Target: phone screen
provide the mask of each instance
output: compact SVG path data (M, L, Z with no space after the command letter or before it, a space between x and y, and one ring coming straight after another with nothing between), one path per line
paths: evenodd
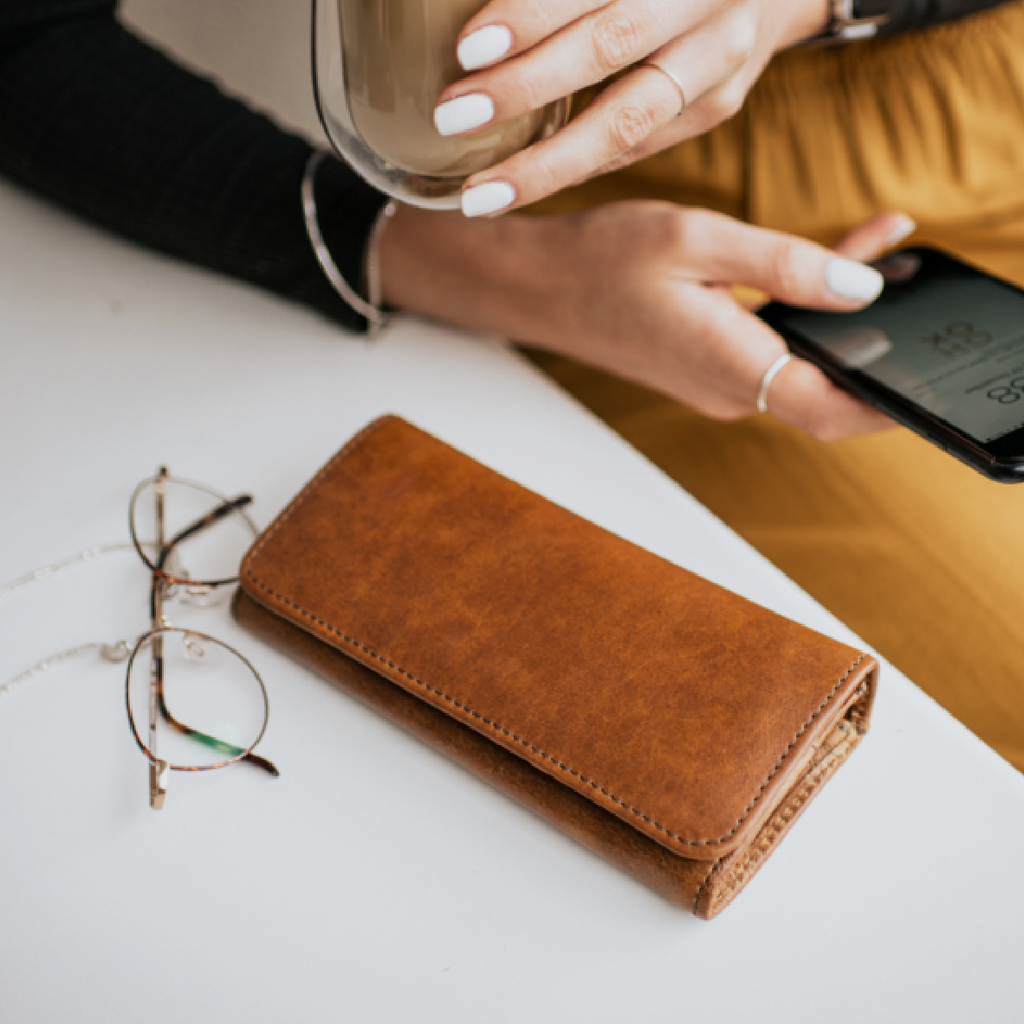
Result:
M866 310L851 314L835 314L786 309L780 322L829 352L843 367L866 374L984 445L1024 427L1024 293L937 252L924 249L895 254L873 264L886 277L886 287L878 300Z

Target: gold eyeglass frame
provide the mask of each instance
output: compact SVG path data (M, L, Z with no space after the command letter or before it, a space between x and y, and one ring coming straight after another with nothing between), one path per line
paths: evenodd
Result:
M244 494L231 499L206 486L183 478L172 477L164 466L155 476L142 481L134 490L129 505L129 526L132 545L151 572L150 629L138 639L128 659L125 688L129 723L133 737L149 763L150 804L155 810L164 807L169 771L201 771L218 769L244 760L276 777L280 774L274 763L253 751L265 734L269 721L269 698L264 681L250 661L236 649L208 634L170 625L164 611L165 602L179 586L194 595L203 595L238 582L237 576L207 580L195 579L170 567L178 545L232 515L240 515L255 538L260 530L245 510L253 498ZM172 636L180 636L187 649L194 644L200 657L204 652L202 644L213 644L237 658L253 676L262 695L264 714L263 725L256 739L247 747L236 746L193 728L178 720L168 708L164 686L163 644ZM184 485L216 499L217 505L170 538L166 539L166 483ZM161 719L174 730L230 756L221 761L203 765L174 764L159 756L157 730ZM144 740L132 709L132 673L140 652L151 646L148 744ZM136 515L139 498L148 487L154 487L156 511L155 559L150 557L136 530Z

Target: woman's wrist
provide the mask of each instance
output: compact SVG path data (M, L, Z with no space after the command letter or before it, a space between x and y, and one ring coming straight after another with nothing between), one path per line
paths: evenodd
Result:
M564 250L562 218L505 217L492 220L468 220L457 212L434 212L402 205L381 238L380 260L384 302L389 306L444 321L479 332L547 345L559 337L556 324L569 277L565 261L557 254Z
M776 52L794 47L823 33L831 22L831 0L778 0L777 7L778 12L788 14L788 20L777 47Z

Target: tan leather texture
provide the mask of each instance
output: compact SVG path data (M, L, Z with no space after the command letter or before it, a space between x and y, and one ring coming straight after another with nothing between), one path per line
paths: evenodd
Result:
M761 608L591 524L491 471L395 416L373 422L334 458L258 540L243 564L236 614L250 629L349 690L679 904L704 917L715 916L745 885L820 787L855 747L867 726L878 673L873 659Z

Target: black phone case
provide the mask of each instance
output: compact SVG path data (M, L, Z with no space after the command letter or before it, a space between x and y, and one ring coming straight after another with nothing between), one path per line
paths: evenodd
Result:
M1024 458L1017 460L996 458L963 432L861 371L845 367L828 351L792 329L786 322L787 315L794 308L773 301L758 313L762 320L783 337L792 352L817 366L837 385L888 416L988 478L1004 483L1024 483ZM921 246L903 251L909 253L922 253L950 260L976 273L1018 291L1016 287L939 250Z

